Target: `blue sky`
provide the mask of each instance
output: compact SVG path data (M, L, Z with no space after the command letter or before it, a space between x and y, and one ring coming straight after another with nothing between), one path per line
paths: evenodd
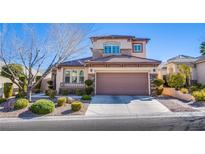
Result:
M90 35L109 35L113 34L122 35L134 35L137 37L142 37L151 38L150 42L148 42L147 47L147 57L164 61L174 56L181 54L192 56L200 56L199 48L200 44L205 38L205 24L162 24L163 23L157 24L132 24L126 23L128 24L122 24L118 23L116 24L94 24L94 32ZM40 35L43 36L48 28L49 24L35 24L38 30ZM91 55L89 48L84 50L80 57L85 57ZM19 33L20 31L21 24L13 24Z

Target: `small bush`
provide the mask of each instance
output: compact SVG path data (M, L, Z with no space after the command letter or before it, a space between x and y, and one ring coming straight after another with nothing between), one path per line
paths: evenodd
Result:
M188 94L189 92L187 88L181 88L180 91L184 94Z
M163 86L162 85L166 82L162 79L155 79L153 82L153 84L157 87Z
M156 93L157 95L161 95L163 91L163 88L159 87L157 88L156 89Z
M87 95L91 95L94 90L94 88L92 87L87 87L85 88L85 92Z
M48 87L49 89L53 89L54 88L53 83L53 82L54 81L50 80L48 82L47 80Z
M0 98L0 104L6 102L8 100L4 98Z
M84 90L85 89L76 89L75 92L76 95L81 96L85 93Z
M91 100L92 99L90 95L83 95L81 99L84 100Z
M14 109L18 110L21 109L25 108L29 105L29 101L26 99L19 99L15 102L14 107Z
M47 114L53 112L55 108L55 106L54 102L51 101L46 99L41 99L37 100L34 104L33 103L30 109L33 113L38 114Z
M192 95L195 99L197 101L205 101L205 92L203 91L194 91L192 94Z
M83 103L81 102L73 102L72 101L71 106L72 111L77 111L81 110L82 106L83 108Z
M201 90L195 85L194 85L190 87L190 91L192 92Z
M10 98L13 94L13 83L4 83L4 94L5 98Z
M89 79L85 81L86 86L91 86L93 83L93 81Z
M182 88L186 83L186 79L184 75L180 73L176 74L174 74L169 77L168 80L168 85L173 88L178 89Z
M48 92L48 94L49 98L54 99L56 95L56 91L54 90L49 89Z
M57 102L58 106L62 106L66 104L64 103L67 103L67 98L65 97L62 97L58 98Z
M70 95L69 94L69 90L67 89L60 89L60 92L59 93L64 96Z

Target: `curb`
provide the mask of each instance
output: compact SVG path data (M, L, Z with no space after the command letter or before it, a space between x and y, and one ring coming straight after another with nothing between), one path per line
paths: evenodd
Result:
M128 115L108 115L90 116L81 115L65 116L50 116L30 118L28 117L23 119L21 118L0 118L0 123L9 122L24 122L41 121L55 121L62 120L60 121L67 120L88 120L103 119L101 120L110 119L131 119L136 118L134 119L149 118L178 118L195 117L200 117L205 116L205 113L203 112L181 112L177 113L160 113L149 115Z

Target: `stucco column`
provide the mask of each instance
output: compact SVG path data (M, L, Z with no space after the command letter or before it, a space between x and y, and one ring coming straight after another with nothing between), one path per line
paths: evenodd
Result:
M57 68L56 79L56 87L57 93L59 93L60 85L61 82L63 82L63 68L59 68L58 70Z

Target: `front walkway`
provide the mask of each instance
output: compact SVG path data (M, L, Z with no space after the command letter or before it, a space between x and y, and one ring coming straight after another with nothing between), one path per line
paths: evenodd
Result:
M89 116L92 115L94 116L105 115L147 115L165 113L170 113L171 111L155 99L151 97L147 96L121 96L101 95L97 95L95 96L94 96L87 110L85 115Z

